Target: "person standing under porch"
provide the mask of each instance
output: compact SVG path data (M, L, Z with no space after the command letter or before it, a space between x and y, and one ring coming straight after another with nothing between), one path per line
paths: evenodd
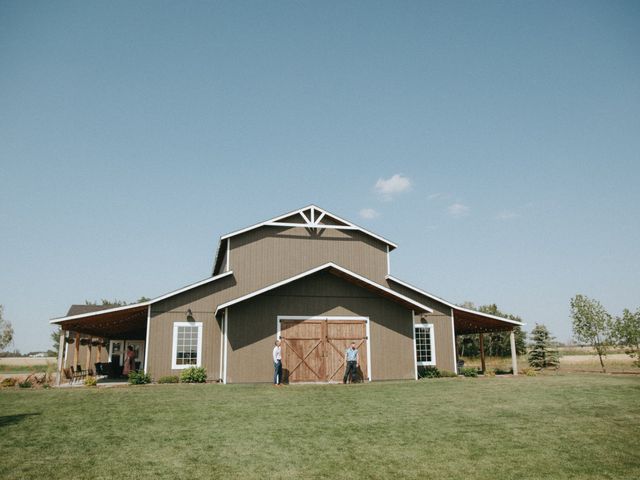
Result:
M275 346L273 350L274 375L274 385L280 386L282 381L282 365L281 348L281 344L280 340L275 340Z
M357 372L358 364L358 351L356 347L355 342L352 342L350 346L346 351L345 356L346 368L345 373L343 379L343 383L346 384L349 377L350 377L351 384L355 382L358 376Z
M135 359L136 355L133 346L129 345L126 352L123 371L123 376L127 376L130 372L135 370Z

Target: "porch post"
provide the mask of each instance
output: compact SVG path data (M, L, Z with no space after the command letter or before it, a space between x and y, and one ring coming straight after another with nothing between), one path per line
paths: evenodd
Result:
M89 342L87 346L85 366L85 370L87 370L88 371L91 365L92 343L91 345L91 342L93 337L89 337Z
M80 333L76 332L75 336L75 340L74 347L75 345L74 354L74 360L73 365L74 369L76 369L78 364L79 357L80 339Z
M479 333L479 344L480 352L481 368L483 373L485 372L486 368L485 361L484 342L483 337L483 333Z
M60 332L59 343L59 347L57 363L57 367L56 378L55 382L56 386L60 386L63 364L63 357L65 345L65 335L66 331L61 328Z
M512 360L512 365L513 375L518 375L517 362L516 346L515 341L515 334L513 328L510 333L511 354Z

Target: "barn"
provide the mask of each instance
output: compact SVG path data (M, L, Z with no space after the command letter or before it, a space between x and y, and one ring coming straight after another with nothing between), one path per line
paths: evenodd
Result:
M126 348L133 346L136 365L154 378L177 374L191 366L206 367L208 380L224 383L268 382L273 373L271 353L275 339L281 339L285 382L334 382L340 380L345 367L343 354L351 341L358 345L361 377L367 381L416 379L421 366L435 366L442 370L457 372L456 335L510 330L514 370L517 374L513 329L522 323L459 307L390 275L390 255L397 246L392 242L313 204L222 236L219 241L211 274L208 278L144 302L113 308L73 305L65 316L50 321L62 328L58 365L59 374L66 367L79 365L89 368L96 363L107 362L116 367L122 365Z

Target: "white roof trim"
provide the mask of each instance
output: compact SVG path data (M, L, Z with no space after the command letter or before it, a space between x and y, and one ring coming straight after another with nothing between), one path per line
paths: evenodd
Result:
M233 271L228 271L215 276L213 276L189 285L180 289L168 293L147 301L138 303L91 312L75 315L65 317L61 317L50 320L50 323L57 323L98 315L142 307L153 304L165 299L219 279L233 274Z
M349 270L337 265L332 262L329 262L279 282L273 284L243 296L220 305L216 308L216 314L220 310L244 301L302 278L325 269L332 268L341 272L373 287L420 308L428 312L433 313L432 309L412 299L368 279Z
M456 310L479 315L485 317L521 326L525 325L525 323L477 311L461 307L446 301L436 296L398 279L388 274L385 278L417 292L448 306Z
M265 221L224 235L220 237L221 241L226 239L254 229L263 226L274 226L274 222L278 222L283 219L293 215L299 214L303 217L302 213L308 209L312 209L321 214L313 218L311 222L307 223L294 224L284 223L275 225L298 227L317 228L339 228L340 226L325 225L318 223L326 214L345 224L344 229L352 229L359 230L368 235L379 240L384 243L394 248L398 248L396 244L353 223L343 219L336 215L312 204L307 206Z
M91 316L98 315L137 308L140 307L147 306L152 302L148 301L144 302L106 309L89 312L83 314L79 314L65 317L61 317L50 320L50 323L58 323L70 320L73 320Z

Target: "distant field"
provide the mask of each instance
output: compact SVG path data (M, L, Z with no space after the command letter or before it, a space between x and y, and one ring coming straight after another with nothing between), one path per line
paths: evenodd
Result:
M533 377L453 378L351 385L304 385L276 388L270 385L161 385L90 389L86 387L42 390L0 389L0 478L23 479L102 479L143 477L157 479L438 479L520 479L587 480L640 478L640 453L636 445L640 418L640 375L560 374Z
M49 363L55 364L58 360L54 357L31 358L29 357L8 357L4 358L0 358L0 365L30 366L39 365L45 365Z
M0 358L0 373L3 377L13 374L24 374L46 372L49 365L56 365L57 359L52 357L37 358L21 357L8 357L6 358Z
M561 355L597 355L596 351L592 347L588 346L573 346L569 347L561 347L558 349ZM624 354L624 349L620 348L613 348L609 350L610 354Z
M564 350L572 354L565 354L561 353L559 371L566 372L601 372L598 356L590 350L583 350L578 353L573 353L575 349ZM633 359L626 354L617 350L616 353L609 354L604 359L605 367L607 372L616 373L635 373L640 374L640 368L633 365ZM511 357L486 357L486 368L489 370L496 368L507 370L511 368ZM464 356L465 366L480 367L480 357L470 358ZM527 356L518 356L518 368L520 370L528 366Z

